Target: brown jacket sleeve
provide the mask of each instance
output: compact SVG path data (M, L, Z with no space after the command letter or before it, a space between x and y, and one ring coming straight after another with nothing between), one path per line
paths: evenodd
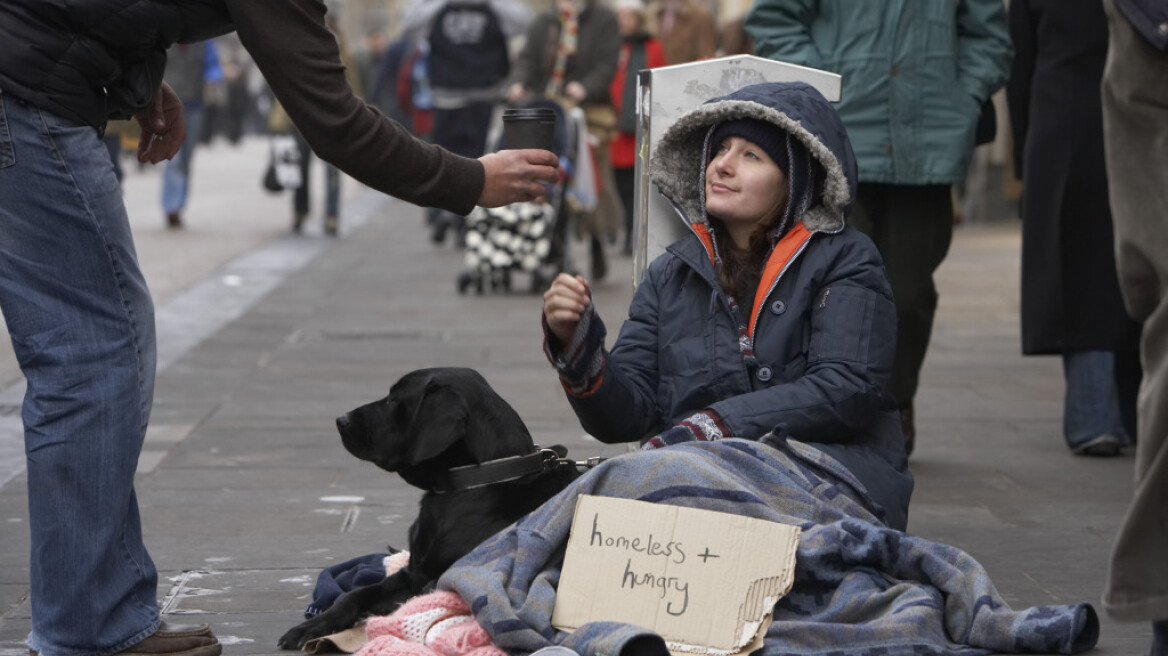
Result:
M481 164L415 138L404 127L381 114L355 95L345 78L337 41L324 22L326 8L323 0L225 0L241 39L278 99L316 154L366 185L409 202L466 214L473 209L485 185L485 174Z

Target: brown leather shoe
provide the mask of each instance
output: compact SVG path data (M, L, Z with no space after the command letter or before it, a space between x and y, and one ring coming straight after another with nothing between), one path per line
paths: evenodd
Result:
M163 621L156 633L130 648L117 653L136 656L221 656L221 646L208 625L171 625ZM39 656L37 651L29 649L30 656Z
M163 620L157 632L134 646L118 653L137 656L220 656L221 646L208 625L171 625Z

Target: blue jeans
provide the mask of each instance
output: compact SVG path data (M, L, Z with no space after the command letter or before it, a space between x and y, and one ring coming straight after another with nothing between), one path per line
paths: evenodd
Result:
M165 213L179 212L184 209L187 200L190 183L191 167L194 152L197 146L203 120L204 107L202 102L183 102L186 125L186 139L174 158L166 162L162 183L162 205Z
M1072 449L1096 437L1110 433L1124 443L1128 442L1120 413L1119 398L1115 367L1116 357L1114 352L1105 350L1070 351L1063 354L1064 374L1066 385L1064 408L1064 435L1067 445Z
M104 655L130 647L158 630L159 616L156 597L157 571L143 543L133 479L151 408L156 362L156 349L153 304L137 262L128 219L109 154L95 130L25 104L0 90L0 303L27 386L22 408L26 451L31 542L30 577L32 628L28 645L45 656Z

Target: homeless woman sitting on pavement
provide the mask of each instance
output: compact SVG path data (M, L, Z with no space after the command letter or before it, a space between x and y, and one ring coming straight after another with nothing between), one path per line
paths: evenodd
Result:
M643 628L617 621L593 621L567 633L552 626L551 618L577 499L582 495L609 496L731 513L800 526L792 589L776 604L760 656L831 653L846 656L906 654L963 655L1009 652L1073 653L1093 647L1098 637L1098 617L1089 603L1013 610L1002 600L981 564L959 549L903 533L911 489L896 412L881 390L892 360L895 325L893 305L878 254L868 238L844 226L844 219L855 190L855 165L844 128L824 96L802 82L752 85L698 107L667 129L650 164L650 176L693 231L651 264L632 301L629 317L610 353L603 349L604 332L581 279L560 277L545 296L546 348L586 429L604 441L634 441L651 434L645 449L607 459L533 512L481 544L446 571L437 588L457 592L496 645L515 656L558 645L582 654L614 656L666 656L665 639Z
M545 348L586 431L603 442L627 442L648 438L646 449L688 441L736 437L765 441L791 438L816 447L846 467L861 482L866 503L889 527L904 530L912 486L895 407L883 390L890 374L896 346L895 308L880 256L869 238L844 223L856 190L856 166L850 144L834 109L806 85L784 84L747 88L682 118L661 140L650 175L692 231L649 265L612 351L604 352L605 331L583 279L561 273L544 296Z

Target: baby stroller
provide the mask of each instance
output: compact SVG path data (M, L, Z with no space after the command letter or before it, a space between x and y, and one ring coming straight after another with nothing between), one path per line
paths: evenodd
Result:
M575 118L556 101L548 99L538 99L525 104L525 108L549 108L556 112L557 118L553 150L560 160L561 180L549 186L545 202L521 202L494 209L477 208L467 217L465 238L464 269L458 276L457 285L460 295L472 287L481 295L485 290L509 292L512 288L512 274L517 271L529 274L531 293L541 293L558 273L570 270L567 239L571 208L567 193L575 171L579 131L583 129ZM504 149L508 146L501 141L498 149Z

